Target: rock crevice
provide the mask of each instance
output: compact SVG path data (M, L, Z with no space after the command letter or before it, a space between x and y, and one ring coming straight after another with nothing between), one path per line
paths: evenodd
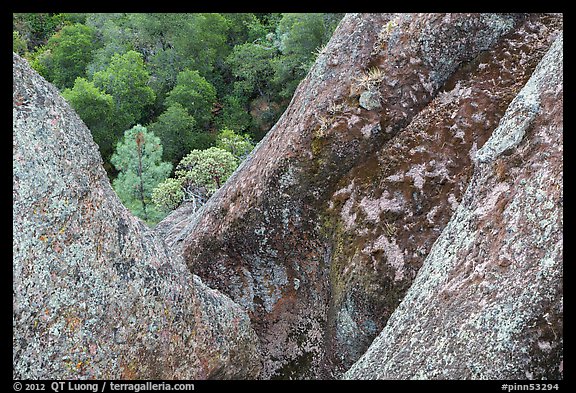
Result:
M362 357L344 375L350 379L410 379L415 378L438 379L559 379L563 374L562 305L563 301L562 234L562 133L563 69L562 40L561 36L554 43L529 80L510 105L495 131L483 147L484 151L502 152L503 138L512 135L509 154L501 156L494 155L489 163L480 159L461 203L427 256L422 268L401 303L391 316L386 326ZM530 136L523 139L513 136L525 133L527 118L531 123ZM533 106L534 102L540 102L541 108L530 113L518 109ZM506 174L499 173L501 166L506 166ZM432 339L435 345L421 345Z

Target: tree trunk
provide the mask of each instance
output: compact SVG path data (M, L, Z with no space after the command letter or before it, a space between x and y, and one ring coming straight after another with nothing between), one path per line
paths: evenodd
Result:
M144 215L144 220L147 221L148 217L146 207L146 203L144 193L143 175L142 168L142 151L145 142L142 133L138 133L136 139L138 158L138 175L140 183L139 186L139 196L142 204Z

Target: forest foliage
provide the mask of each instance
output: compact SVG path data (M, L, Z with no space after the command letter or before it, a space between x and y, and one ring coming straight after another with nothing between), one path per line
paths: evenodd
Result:
M126 174L115 163L127 143L127 135L146 135L147 139L159 141L154 159L170 165L172 169L160 183L169 176L173 176L166 189L183 183L174 171L190 152L218 148L218 153L198 156L224 160L227 175L232 161L237 165L266 133L285 110L298 84L309 70L321 48L327 43L343 14L323 13L282 14L272 13L18 13L13 15L13 50L26 58L35 70L57 87L89 128L100 150L109 177L116 186ZM132 207L133 212L153 225L163 214L150 214ZM127 206L141 205L145 199L135 190L132 202L122 198ZM174 195L189 195L187 189L174 192L164 200L178 200ZM171 209L178 204L166 203L163 212L164 216ZM151 201L152 190L145 197Z

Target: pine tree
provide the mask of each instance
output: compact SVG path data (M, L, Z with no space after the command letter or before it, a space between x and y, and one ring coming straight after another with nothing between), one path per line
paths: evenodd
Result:
M112 163L119 172L118 177L113 182L113 187L123 204L137 216L150 224L156 224L164 214L151 203L152 190L169 176L172 168L171 163L161 161L162 153L162 146L158 137L141 125L137 125L125 132L123 139L119 142L111 159Z

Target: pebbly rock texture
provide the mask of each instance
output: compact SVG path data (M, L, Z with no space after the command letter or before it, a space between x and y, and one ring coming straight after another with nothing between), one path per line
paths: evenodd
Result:
M511 103L487 142L474 155L474 173L460 204L448 224L434 244L405 297L389 319L386 326L366 352L344 376L349 379L563 379L563 77L563 41L561 35L555 41L529 80Z
M452 215L471 176L473 155L481 148L561 27L561 18L548 15L446 14L347 14L299 88L286 112L244 163L198 214L190 215L179 209L158 225L158 232L176 252L181 252L191 271L212 287L222 291L247 310L259 338L264 359L262 378L328 378L337 377L363 354L403 298L429 250Z
M255 378L260 370L258 341L246 313L226 296L208 287L190 273L180 256L170 252L159 237L125 209L110 186L97 148L87 128L60 95L58 91L30 68L26 61L14 54L13 71L13 378L18 379L166 379Z

